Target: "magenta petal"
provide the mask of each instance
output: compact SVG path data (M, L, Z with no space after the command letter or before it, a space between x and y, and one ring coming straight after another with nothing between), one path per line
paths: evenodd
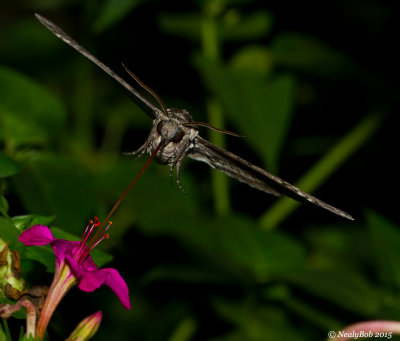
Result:
M97 266L92 259L89 254L86 259L81 263L76 262L76 261L70 254L66 255L65 254L65 258L70 267L71 267L72 271L77 278L80 279L88 274L96 274L98 270ZM104 277L99 285L97 280L90 277L85 280L89 283L83 285L87 290L81 289L89 292L94 290L104 283ZM95 283L92 290L90 283Z
M55 239L52 234L50 230L47 226L39 225L35 225L30 228L26 230L21 233L18 240L28 246L33 245L45 245L50 243L54 241Z
M76 248L79 244L79 242L77 241L72 241L61 239L57 239L52 243L52 247L56 256L57 264L60 264L64 259L68 257L69 259L72 258L73 253Z
M82 277L79 284L79 288L84 291L90 292L95 290L103 284L109 286L114 292L120 300L123 306L127 309L131 308L129 297L129 290L126 283L121 276L118 271L112 268L107 268L105 269L101 269L97 271L87 272Z
M127 309L131 309L131 306L129 298L129 291L128 287L126 283L117 270L112 268L106 268L99 271L103 271L108 272L108 275L105 284L111 288L120 300L123 306Z
M107 273L103 272L103 270L97 270L99 271L83 272L79 283L79 287L82 291L91 292L95 290L105 283L107 277Z
M91 256L89 255L81 264L82 268L86 271L97 271L98 269L97 265L94 262Z

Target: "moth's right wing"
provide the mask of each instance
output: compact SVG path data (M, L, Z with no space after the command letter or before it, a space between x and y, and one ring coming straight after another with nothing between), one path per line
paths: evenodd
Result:
M95 64L115 80L128 94L131 99L147 114L152 118L156 118L161 111L155 106L128 83L109 68L68 35L60 28L52 22L46 18L41 15L36 13L35 15L38 20L57 37L72 47L84 56Z
M194 146L187 154L190 158L207 163L208 165L221 171L231 177L252 187L270 194L278 196L284 194L298 201L310 203L325 209L333 213L348 219L355 220L351 215L301 190L295 186L283 180L276 176L230 152L225 150L198 136L197 136L194 142Z

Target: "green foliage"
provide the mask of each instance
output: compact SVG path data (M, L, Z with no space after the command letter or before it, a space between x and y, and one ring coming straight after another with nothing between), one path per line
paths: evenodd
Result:
M272 26L272 19L269 13L264 11L257 12L245 15L234 9L226 12L218 23L218 32L220 39L228 41L243 41L257 39L268 34ZM159 16L159 24L164 31L170 34L192 39L200 39L200 33L202 29L202 17L200 13L196 13L170 14L163 14Z
M235 303L223 301L216 301L214 304L216 309L220 315L224 316L226 320L237 326L237 329L230 334L228 340L271 340L281 338L285 340L303 340L302 336L293 329L288 329L287 326L289 322L284 313L277 308L272 308L260 307L252 301Z
M346 54L330 47L318 39L313 37L308 36L297 33L283 33L275 37L271 45L271 50L274 56L275 62L279 65L324 77L334 78L351 76L356 73L359 69Z
M17 228L21 231L22 231L34 225L45 225L49 226L54 220L56 216L44 216L29 214L31 215L27 215L17 216L12 217L12 221Z
M65 118L65 111L63 105L52 95L48 91L25 76L7 67L0 66L0 138L7 143L6 148L17 148L26 144L40 145L47 144L54 138L60 134Z
M350 155L368 140L380 126L381 122L381 116L374 112L366 117L360 122L327 153L298 181L297 186L308 192L312 192L338 168L345 162ZM278 201L260 218L260 222L263 228L270 229L274 228L295 209L299 207L299 203L287 198L283 198Z
M2 326L0 323L0 340L3 341L10 341L12 340L8 326L7 322L4 320L2 320Z
M0 151L0 178L3 178L8 177L15 174L20 171L20 168L17 163L13 161L13 160L2 153Z
M46 214L56 214L56 223L60 226L76 233L81 230L81 226L77 221L85 221L90 215L93 209L94 203L88 183L90 179L89 174L73 160L53 154L42 153L25 159L24 169L21 173L16 175L13 180L14 186L24 204L30 212L34 212ZM81 201L76 200L77 193L80 193L87 198Z
M207 85L224 106L228 116L240 130L251 145L263 159L268 168L276 172L278 165L279 158L291 119L295 83L292 75L281 75L268 79L256 73L242 70L233 70L199 60L198 65ZM265 122L265 125L260 125L259 122Z
M122 19L132 11L136 7L140 5L145 0L105 0L98 16L93 25L93 29L97 32L103 31L114 25Z
M389 212L387 195L376 190L395 190L395 180L383 185L388 169L382 159L375 161L389 146L374 135L384 127L395 94L387 75L373 75L355 59L344 43L340 49L315 27L312 33L300 29L306 12L297 13L293 25L283 22L288 12L276 15L258 2L243 0L174 3L137 0L105 0L100 3L69 0L58 3L35 1L48 16L120 74L119 60L129 61L148 86L154 86L165 103L185 103L196 121L205 121L245 136L239 139L211 132L209 140L275 173L287 174L289 182L299 177L298 187L311 193L322 187L323 199L358 216L355 223L348 223L326 212L283 198L278 201L223 176L210 176L208 167L185 158L180 175L186 195L177 188L174 172L171 186L168 167L152 162L116 211L108 239L91 253L99 267L112 261L130 287L133 312L123 312L117 299L106 290L78 297L72 290L58 312L64 329L71 330L76 325L67 325L83 306L103 310L104 318L96 339L141 340L310 340L326 338L328 330L342 330L346 325L363 320L400 320L400 236L397 216L380 212L383 206ZM18 242L20 232L36 224L50 226L55 238L79 240L90 217L104 218L145 162L146 155L135 161L119 154L140 147L152 124L108 78L31 18L6 12L0 36L0 101L0 238L20 254L24 277L28 285L50 284L55 258L51 246L27 247ZM5 321L0 331L0 341L12 339ZM302 148L304 140L311 141L311 149ZM200 135L208 139L207 132L200 128ZM87 37L91 29L98 37Z
M389 221L384 217L375 212L369 211L367 213L367 220L369 229L369 233L372 246L375 250L376 256L374 260L376 263L376 270L381 278L388 286L392 286L396 288L400 288L400 251L399 247L400 243L400 234L398 226L397 226Z
M8 242L11 250L21 250L21 246L19 242L18 241L19 234L20 234L17 228L8 220L2 217L0 217L0 237L4 242Z

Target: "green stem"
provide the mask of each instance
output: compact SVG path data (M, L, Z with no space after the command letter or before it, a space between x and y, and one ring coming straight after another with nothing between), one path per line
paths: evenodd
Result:
M217 12L213 7L213 2L208 2L203 13L202 22L202 29L201 33L202 43L202 51L204 58L213 63L219 62L221 52L218 37L216 16ZM213 170L211 172L213 193L214 203L214 207L216 214L221 216L229 213L230 209L230 199L228 178L223 174L217 171ZM212 125L222 129L224 128L224 118L221 104L215 99L212 98L207 100L207 115L208 122ZM225 136L222 134L214 131L210 131L210 141L213 143L218 145L223 148L225 147Z
M212 185L214 201L214 208L216 213L220 216L228 214L230 210L230 201L228 177L222 173L214 169L211 169ZM212 98L207 101L207 109L209 116L209 121L211 125L221 128L223 128L223 120L221 104ZM225 147L225 137L222 133L211 130L209 135L211 142L223 148Z
M378 128L382 116L378 114L370 114L360 122L345 136L300 179L295 185L307 192L312 192L326 180L338 168L373 135ZM261 216L260 221L261 228L265 230L270 230L276 227L296 209L301 204L289 198L283 197L273 205Z

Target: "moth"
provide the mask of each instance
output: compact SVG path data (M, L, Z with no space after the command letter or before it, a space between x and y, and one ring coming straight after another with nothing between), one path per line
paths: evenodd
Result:
M189 112L183 109L169 108L167 109L158 96L138 79L132 72L123 65L126 71L144 88L156 98L161 107L159 108L153 104L128 83L95 57L52 22L39 14L35 14L36 18L55 35L76 50L95 64L115 80L128 94L133 101L147 114L153 119L153 125L146 141L138 150L130 153L139 157L144 153L155 154L158 159L170 167L170 176L176 167L177 184L182 189L179 176L182 162L185 156L195 160L205 162L210 166L241 182L261 191L277 196L284 194L298 201L313 204L345 218L355 220L351 215L303 191L291 184L234 154L217 146L200 136L196 126L203 125L219 130L204 123L195 122ZM235 135L236 134L221 130L221 131Z

